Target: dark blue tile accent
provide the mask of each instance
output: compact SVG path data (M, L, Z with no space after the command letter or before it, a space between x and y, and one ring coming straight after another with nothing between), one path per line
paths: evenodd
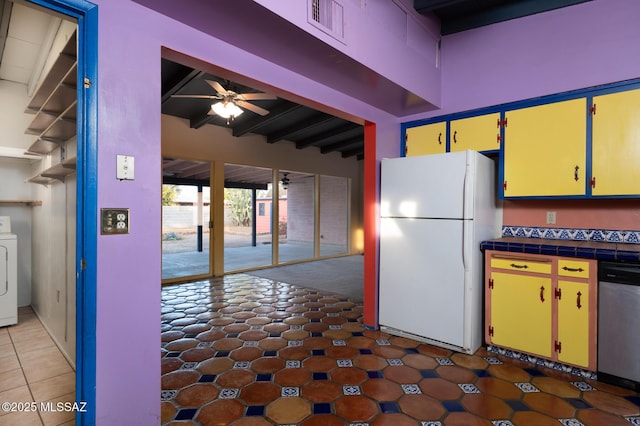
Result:
M176 414L175 419L176 420L189 420L193 419L193 418L197 411L198 410L194 408L190 408L188 409L182 409Z
M237 338L239 334L237 333L230 333L225 336L228 338Z
M383 374L379 371L367 371L367 374L370 379L382 378L384 377Z
M577 256L579 257L593 259L596 257L596 250L593 248L582 247L578 247L577 250Z
M322 337L323 334L320 332L312 332L311 335L311 337Z
M281 335L281 333L279 332L272 332L267 336L272 337L280 337Z
M198 382L203 383L210 383L214 381L216 377L216 375L208 374L204 374L206 375L202 375L198 381Z
M567 398L566 401L571 404L571 405L577 409L584 409L593 408L590 404L580 399L576 398Z
M505 400L506 403L515 411L530 411L530 408L520 400Z
M187 333L182 337L185 338L195 338L197 335L197 333Z
M319 308L315 307L316 308L310 308L310 311L319 311Z
M539 370L535 368L525 368L524 370L530 375L533 377L545 376L546 375Z
M272 323L282 323L283 321L284 320L280 318L278 319L274 319L273 318Z
M272 374L266 373L260 373L262 374L257 374L256 379L256 381L265 381L269 382L272 381Z
M312 355L315 356L324 356L325 354L325 350L321 349L316 349L312 350Z
M331 414L331 404L329 403L317 403L313 404L313 414Z
M263 406L248 406L246 412L246 416L264 416L265 411L265 407Z
M624 398L626 399L634 404L638 406L640 406L640 396L628 396Z
M478 377L491 377L491 375L489 372L489 371L482 369L475 369L474 372Z
M442 403L447 411L450 412L464 412L465 410L463 406L459 402L455 401L443 401Z
M558 248L558 255L562 256L575 257L576 255L576 247L560 246Z
M529 244L525 243L524 246L524 251L525 253L534 254L539 254L541 249L541 248L540 244Z
M482 250L493 250L494 244L493 242L489 241L483 241L482 243L481 241L480 248Z
M541 248L541 254L553 255L557 255L557 248L556 246L548 245L542 245Z
M318 318L315 318L311 319L312 324L313 323L317 323L320 322L320 319Z
M509 244L505 242L494 242L494 250L504 251L508 251L509 247Z
M383 413L387 414L392 413L399 413L400 411L399 407L398 406L395 402L379 402L379 405L382 412Z
M422 370L420 371L423 378L435 378L439 377L437 373L433 370Z
M419 351L415 348L405 348L405 352L408 354L419 354Z
M181 354L181 352L170 352L165 355L165 357L173 358L171 357L179 357Z
M328 374L323 372L314 372L312 375L313 380L328 380Z
M359 353L363 355L367 355L372 354L372 351L369 349L361 349L360 348Z
M508 250L511 252L523 252L524 250L524 244L522 243L508 243Z
M264 352L263 356L267 357L270 356L275 356L277 355L277 351L275 350L269 350Z
M596 249L596 258L600 260L615 260L616 256L616 252L615 250L603 249Z
M354 318L350 318L349 317L348 322L357 322L358 320Z
M617 259L617 260L626 261L638 261L639 259L639 252L625 251L618 250L616 255Z
M230 353L230 351L218 351L217 353L216 351L215 357L228 357Z
M363 332L352 332L352 336L354 336L359 337L364 335Z

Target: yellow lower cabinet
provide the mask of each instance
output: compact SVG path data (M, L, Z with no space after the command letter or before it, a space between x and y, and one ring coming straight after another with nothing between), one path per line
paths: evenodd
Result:
M486 337L487 343L542 357L594 371L596 370L597 344L597 260L592 260L528 254L521 257L508 253L488 250L485 254L486 286L485 297Z
M491 343L546 357L551 357L552 304L551 289L551 279L514 273L502 272L491 272L491 318L490 325Z
M569 281L558 281L557 290L558 334L554 346L559 361L585 367L589 366L590 348L590 324L589 317L590 311L589 284L585 283Z

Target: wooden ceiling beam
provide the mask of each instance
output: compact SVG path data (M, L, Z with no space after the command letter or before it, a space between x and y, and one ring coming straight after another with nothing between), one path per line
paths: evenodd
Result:
M339 135L346 133L353 133L354 130L359 129L363 129L361 125L354 123L347 123L326 132L307 138L302 141L296 142L296 148L301 149L320 143L328 139L332 139Z
M336 118L327 114L319 113L305 120L303 120L279 131L271 133L267 135L267 143L274 143L292 136L301 131L308 130L313 127L335 120Z
M364 145L364 140L363 135L359 137L353 138L338 142L330 144L331 145L322 146L320 150L322 154L324 154L335 151L348 146L356 144L360 144L359 147Z

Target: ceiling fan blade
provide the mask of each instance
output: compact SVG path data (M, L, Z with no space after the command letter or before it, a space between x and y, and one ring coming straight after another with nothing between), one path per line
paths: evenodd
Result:
M262 116L269 114L269 111L265 109L245 101L239 100L235 102L237 105L242 107L253 112Z
M245 93L243 94L239 94L238 97L241 100L273 100L277 99L277 97L273 95L266 93Z
M219 82L212 80L205 80L217 93L223 96L227 95L227 90L225 90Z
M170 97L177 98L182 98L201 99L220 99L222 98L218 95L173 95Z

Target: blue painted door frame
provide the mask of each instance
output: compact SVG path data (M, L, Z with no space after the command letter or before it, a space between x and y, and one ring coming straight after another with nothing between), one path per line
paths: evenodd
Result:
M77 149L76 268L76 400L84 411L76 413L76 425L94 425L96 416L96 335L97 229L97 93L98 9L95 4L82 0L29 0L30 2L75 19L78 25Z

